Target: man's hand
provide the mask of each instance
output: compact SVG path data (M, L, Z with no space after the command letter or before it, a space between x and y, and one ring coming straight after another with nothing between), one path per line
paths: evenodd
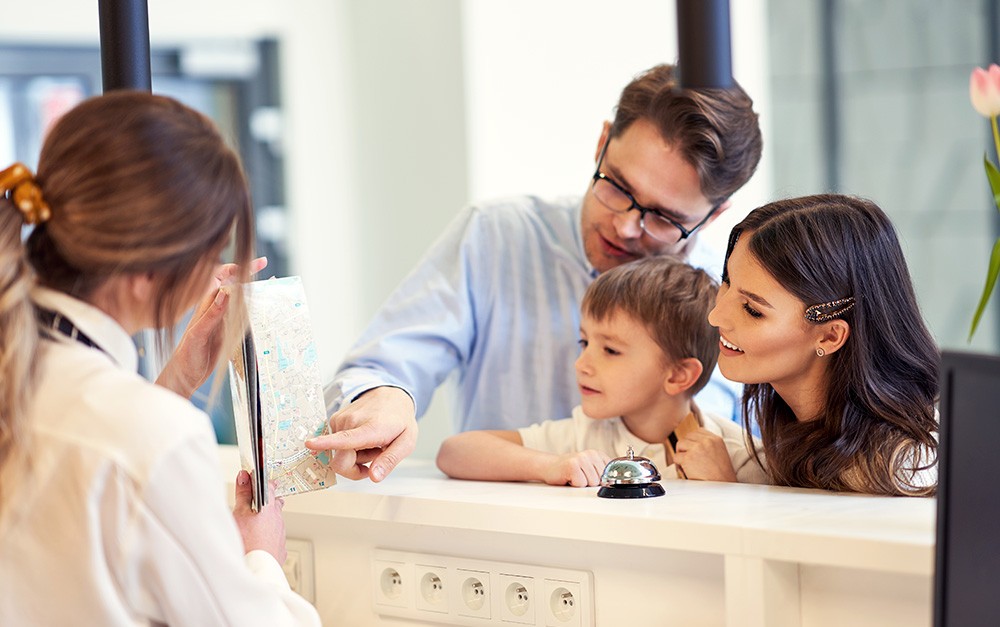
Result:
M217 267L213 277L212 285L197 307L175 351L156 381L160 385L188 399L207 380L218 360L224 333L224 318L229 299L228 291L222 288L232 284L238 276L238 266L234 264L222 264ZM265 257L252 260L250 270L252 275L260 271L268 264Z
M249 474L245 470L241 470L236 479L234 517L244 544L244 549L247 553L258 549L266 551L276 558L279 564L283 564L287 556L286 547L286 536L282 512L284 501L282 497L274 498L274 482L270 482L268 489L268 503L256 513L252 511L252 488Z
M702 428L688 434L677 442L676 451L674 458L675 463L682 469L689 479L717 481L736 482L737 478L724 441L721 437Z
M583 487L600 485L601 478L604 470L610 460L609 456L602 452L594 450L587 450L579 452L559 456L544 472L544 482L551 485Z
M413 402L409 395L399 388L384 386L367 391L332 416L329 421L331 433L306 441L307 448L314 450L333 450L331 465L338 474L353 480L369 477L374 483L383 480L415 447L418 430Z

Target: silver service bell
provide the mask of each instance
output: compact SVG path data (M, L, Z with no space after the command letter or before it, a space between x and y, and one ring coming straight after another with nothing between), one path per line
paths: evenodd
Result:
M598 496L605 498L643 498L661 496L665 494L664 488L655 481L661 480L661 475L653 463L647 458L634 456L633 448L628 446L627 456L613 459L608 463L602 475L601 482L601 487L598 491Z

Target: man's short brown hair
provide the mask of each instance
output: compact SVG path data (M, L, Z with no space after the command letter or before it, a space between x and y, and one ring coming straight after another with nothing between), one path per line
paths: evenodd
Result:
M664 64L655 66L635 77L623 90L616 108L609 138L620 136L636 119L647 119L656 126L664 140L671 143L697 171L704 196L715 206L721 204L749 180L759 163L762 147L762 138L757 114L753 110L751 97L737 84L727 89L708 88L680 89L674 66Z

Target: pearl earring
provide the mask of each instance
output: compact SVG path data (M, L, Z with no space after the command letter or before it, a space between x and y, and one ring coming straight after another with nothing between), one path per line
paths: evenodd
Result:
M825 354L825 350L821 347L816 349L816 355L819 357L823 357Z

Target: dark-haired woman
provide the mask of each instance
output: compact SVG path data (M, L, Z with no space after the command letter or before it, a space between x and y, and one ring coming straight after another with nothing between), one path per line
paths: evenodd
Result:
M936 492L938 352L921 317L906 265L893 225L881 209L869 200L839 195L820 195L777 201L757 209L733 229L727 253L722 286L709 321L720 330L720 369L727 378L746 384L742 407L746 428L756 419L762 438L762 453L773 484L884 495L929 496ZM700 454L711 454L706 444Z

